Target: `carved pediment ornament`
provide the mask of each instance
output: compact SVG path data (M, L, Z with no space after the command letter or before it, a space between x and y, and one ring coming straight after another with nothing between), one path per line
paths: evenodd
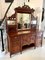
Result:
M27 5L25 5L21 7L20 6L14 9L15 11L25 13L33 13L35 11L32 7L32 9Z
M28 5L24 5L21 7L19 6L14 9L15 11L15 13L8 17L10 19L11 19L14 18L12 19L16 18L16 12L22 13L27 13L31 14L35 11L32 7L31 9Z

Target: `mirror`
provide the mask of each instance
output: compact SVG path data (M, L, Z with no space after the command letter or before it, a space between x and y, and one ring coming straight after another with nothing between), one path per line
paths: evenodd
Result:
M15 20L7 20L7 24L10 25L15 25Z
M31 18L31 14L25 13L17 13L17 19L18 29L23 29L21 30L30 29L30 24Z
M31 23L32 24L36 24L36 20L32 20Z

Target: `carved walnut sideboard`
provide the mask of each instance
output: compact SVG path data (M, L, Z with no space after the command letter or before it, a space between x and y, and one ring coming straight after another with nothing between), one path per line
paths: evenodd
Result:
M23 46L32 44L33 43L34 44L34 48L36 48L37 41L41 40L40 42L42 46L42 32L41 31L39 35L41 36L39 37L40 39L38 40L38 34L39 32L38 29L36 27L37 27L37 22L36 22L36 24L33 24L31 22L33 19L32 19L32 15L34 17L32 13L36 10L32 9L28 5L25 5L21 7L17 7L17 8L15 8L15 14L12 15L11 17L8 17L8 19L6 20L6 29L7 29L7 41L8 41L8 50L10 52L10 56L15 53L20 52L22 53L22 48ZM29 20L30 22L25 22ZM34 19L35 20L37 21L36 19ZM22 16L24 17L22 18ZM23 20L25 20L24 22ZM24 14L22 15L22 14ZM27 16L29 16L27 17ZM18 18L20 18L18 19ZM18 14L19 14L19 15ZM18 15L18 16L17 16ZM25 15L26 15L26 16ZM21 16L21 17L20 16ZM18 17L18 18L17 18ZM40 34L41 34L41 35Z

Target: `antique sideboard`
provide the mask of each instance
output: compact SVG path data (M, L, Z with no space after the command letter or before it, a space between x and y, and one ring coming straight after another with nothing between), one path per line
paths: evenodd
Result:
M10 18L9 16L7 20L6 21L6 26L7 34L8 48L9 53L10 51L10 56L15 53L20 52L22 53L22 47L26 45L29 45L33 43L34 44L34 48L36 48L36 45L38 45L37 41L40 41L39 43L40 43L42 47L42 36L43 36L42 32L37 29L37 20L38 19L34 18L33 14L35 10L30 8L28 5L23 5L25 6L15 8L15 12ZM33 21L35 21L34 25L33 22ZM32 17L33 17L33 18L32 19ZM38 40L38 39L39 39L40 40Z

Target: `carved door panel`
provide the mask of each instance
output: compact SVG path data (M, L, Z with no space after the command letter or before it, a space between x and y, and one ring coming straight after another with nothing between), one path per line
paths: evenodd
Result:
M26 35L22 35L22 45L29 45L30 41L30 37L29 34L24 34Z
M33 43L35 43L35 36L36 35L32 34L30 36L31 42L30 40L30 44Z
M18 35L17 37L13 36L14 37L11 37L10 41L11 39L11 52L14 53L15 52L19 52L20 50L20 41Z

